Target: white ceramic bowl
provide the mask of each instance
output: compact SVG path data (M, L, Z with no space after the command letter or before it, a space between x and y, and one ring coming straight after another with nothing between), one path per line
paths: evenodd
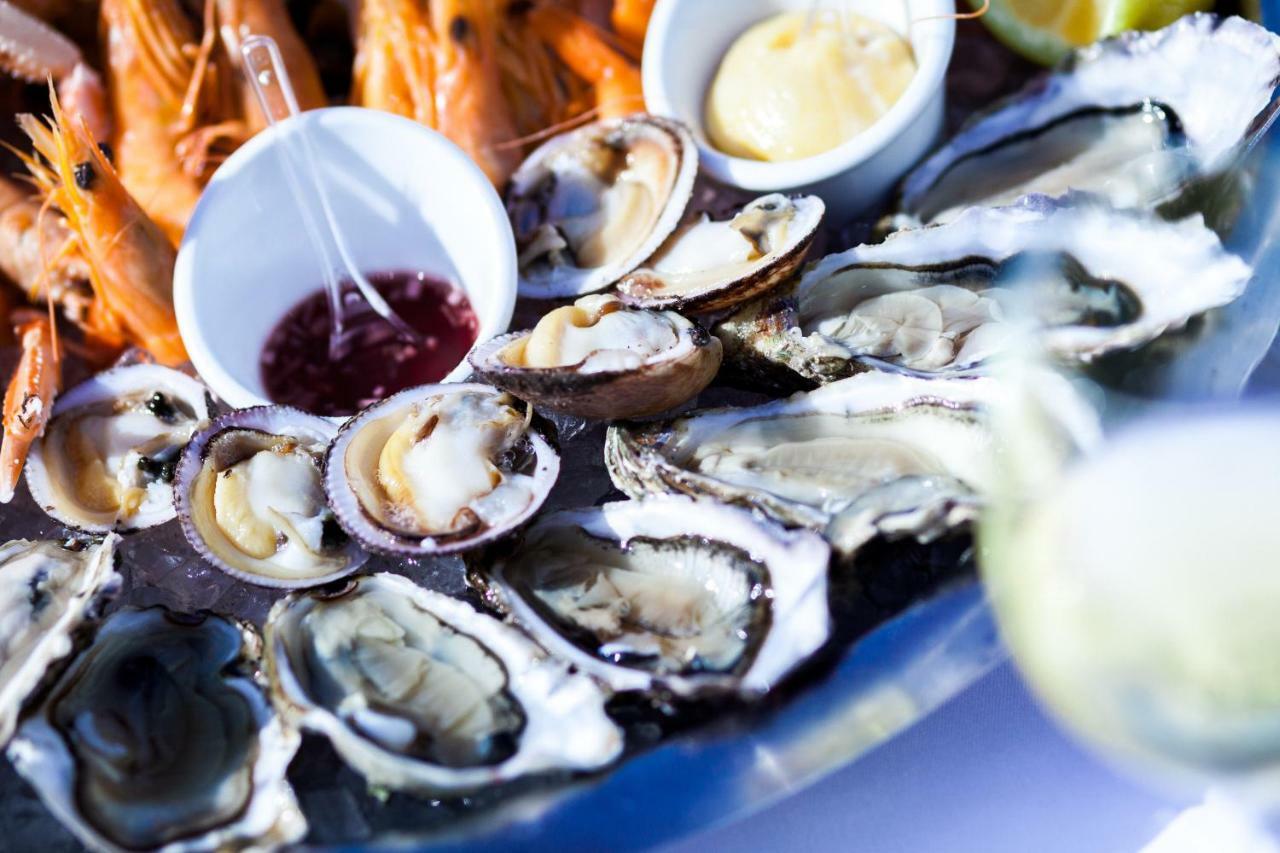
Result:
M885 197L897 180L932 148L942 130L944 115L944 77L954 44L955 22L945 17L955 12L954 0L817 0L834 9L842 9L884 22L911 42L919 68L903 96L873 127L829 152L796 161L773 163L730 156L710 146L703 129L704 100L722 57L737 37L752 25L775 14L791 11L807 12L816 0L658 0L647 32L643 60L643 84L648 111L682 120L695 131L703 170L718 181L747 190L815 193L824 199L830 220L842 223Z
M290 308L322 287L321 267L307 239L302 221L291 200L279 153L280 133L308 132L339 225L361 271L423 271L458 284L467 294L479 320L479 343L506 331L514 308L517 283L516 248L504 205L484 174L461 150L438 133L405 118L373 110L341 107L308 112L250 140L217 171L201 198L184 237L175 271L174 296L179 329L194 366L216 394L236 408L267 402L259 371L259 357L269 334ZM457 381L471 372L465 360L446 378Z

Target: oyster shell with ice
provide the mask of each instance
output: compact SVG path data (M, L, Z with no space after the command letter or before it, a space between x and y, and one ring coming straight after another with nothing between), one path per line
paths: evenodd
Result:
M113 566L117 536L110 533L101 544L72 551L55 542L16 540L0 545L0 622L0 744L9 742L24 704L41 683L72 650L75 632L121 581Z
M1032 325L1047 351L1063 359L1088 361L1111 351L1138 347L1210 309L1230 303L1244 293L1252 269L1226 250L1198 214L1173 223L1138 212L1115 211L1076 199L1070 206L1035 196L1009 208L971 208L947 224L899 232L879 244L863 245L825 258L808 268L788 294L769 297L751 304L715 328L738 371L763 376L783 385L829 382L873 367L935 375L973 371L1006 348L1013 324Z
M355 579L339 590L299 592L277 603L266 624L267 665L274 698L285 717L330 739L338 753L374 785L432 795L457 794L534 774L596 770L612 762L621 753L623 735L604 712L605 694L593 680L548 655L516 628L476 610L466 603L422 588L400 575L379 574Z
M910 534L926 539L972 519L990 487L991 461L999 446L988 415L1001 387L993 378L927 379L885 372L868 372L784 399L752 407L709 409L664 422L611 426L606 437L606 463L615 485L634 499L657 493L702 496L761 511L786 525L824 529L837 514L856 506L858 520L886 518L899 536ZM1062 431L1063 441L1075 441L1089 429L1091 415L1075 404L1075 396L1046 374L1045 385L1054 387L1054 428Z
M970 205L999 206L1031 193L1060 195L1070 190L1096 193L1115 206L1153 208L1175 200L1190 184L1226 169L1269 102L1280 76L1280 37L1242 18L1195 14L1156 32L1132 32L1078 51L1062 67L976 117L904 180L900 210L916 223L948 222Z
M821 537L807 531L789 531L738 508L684 498L669 497L611 503L600 507L554 513L540 519L524 533L520 549L487 565L473 564L474 573L495 592L505 608L553 654L620 691L666 689L683 696L730 692L747 697L765 693L824 644L830 633L827 592L829 549Z
M715 377L721 362L721 343L693 322L676 313L632 309L610 294L585 295L572 305L555 309L541 319L533 330L501 336L475 349L470 359L478 377L542 408L570 415L601 420L652 415L676 407L700 393Z
M356 571L368 555L342 530L328 506L323 483L324 457L337 429L329 420L286 407L274 406L238 410L219 417L194 436L181 456L175 479L175 502L184 533L194 549L221 569L238 578L266 586L294 587L319 585Z
M346 532L370 549L383 553L416 556L457 552L506 535L529 520L545 500L559 473L559 455L533 424L533 410L491 386L476 384L441 384L408 389L371 406L345 423L330 446L326 462L325 489L335 516Z
M76 386L58 398L43 436L33 444L26 468L26 482L35 501L51 516L69 526L92 532L125 531L155 526L175 518L172 483L179 454L190 438L208 420L211 404L207 390L200 382L180 372L156 365L139 364L107 370Z
M59 820L90 848L107 851L153 849L169 851L269 849L300 840L307 827L286 778L286 769L299 744L299 734L283 725L254 676L261 642L251 628L213 615L190 616L152 608L121 610L109 617L48 693L39 711L23 722L8 749L9 758Z
M644 262L679 225L691 195L697 171L697 148L686 127L676 122L645 115L593 123L553 138L532 152L512 177L507 195L507 205L519 249L520 295L540 299L576 296L604 289Z
M640 307L705 312L725 309L769 291L788 278L802 264L824 215L825 205L817 196L788 197L781 194L771 194L753 200L727 220L712 220L707 214L675 231L642 267L630 273L618 283L618 290L624 301Z

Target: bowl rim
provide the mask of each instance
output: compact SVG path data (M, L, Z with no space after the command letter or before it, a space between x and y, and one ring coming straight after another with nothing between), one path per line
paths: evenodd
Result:
M235 151L219 168L209 182L235 180L248 162L264 154L282 133L302 122L324 122L347 131L355 122L370 125L361 132L377 132L371 126L380 123L420 136L424 145L433 146L441 168L462 173L463 178L476 186L464 202L475 205L489 237L475 242L486 256L486 265L499 274L487 277L483 285L491 290L494 306L481 321L474 347L507 330L514 314L518 279L516 245L504 202L480 167L457 145L437 131L408 118L380 110L351 106L333 106L306 111L259 133ZM191 362L204 382L223 401L236 408L276 404L244 384L223 366L210 343L208 322L201 319L195 307L196 265L200 226L213 195L206 192L200 196L178 250L173 279L173 302L179 330ZM470 376L469 353L440 382L455 382ZM262 342L244 342L256 346Z
M956 24L954 0L904 0L915 13L915 22L940 27L938 33L912 38L913 47L920 48L918 70L905 92L883 117L865 131L829 151L793 161L770 162L728 155L709 144L702 129L702 107L705 91L699 99L699 114L693 135L698 146L701 166L714 179L746 190L766 191L815 185L863 164L904 134L928 108L943 86L954 47ZM667 65L662 59L669 36L680 23L682 14L693 4L679 0L658 0L652 15L642 59L642 78L646 108L655 115L676 116ZM739 35L759 20L738 15ZM734 11L742 7L733 3Z

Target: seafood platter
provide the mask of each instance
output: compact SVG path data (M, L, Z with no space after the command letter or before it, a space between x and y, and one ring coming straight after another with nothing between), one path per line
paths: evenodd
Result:
M642 849L759 808L852 760L969 685L1004 656L977 582L972 536L1006 440L991 414L1012 396L999 364L1030 344L1053 368L1036 377L1037 415L1065 449L1096 442L1101 418L1081 379L1129 398L1231 393L1266 350L1280 320L1280 298L1252 284L1270 245L1266 206L1279 185L1267 136L1280 69L1280 36L1221 8L1083 46L1046 71L1013 56L947 3L855 4L864 15L803 4L736 25L734 44L717 48L694 115L656 110L650 83L655 34L700 0L519 1L16 0L0 3L11 176L0 179L5 383L0 475L0 701L0 812L11 849L222 850L369 845ZM495 311L500 274L469 283L402 254L379 265L346 263L344 205L305 191L322 144L295 131L311 109L356 124L370 111L399 115L393 129L447 140L499 214L476 256L512 259L510 303ZM883 197L851 214L836 174L731 185L729 157L786 169L832 157L893 121L927 156L881 175ZM338 252L351 276L317 274L291 307L267 317L280 276L245 242L297 203L304 226L269 242ZM860 86L833 94L868 110L789 109L774 80L800 90L798 62L767 53L784 38L861 62ZM279 149L288 188L223 212L250 157ZM464 218L467 198L415 199L447 214L433 234L449 254L448 217ZM239 265L239 277L196 274L209 255ZM239 296L214 323L203 306L223 288ZM232 350L256 372L250 383L230 383ZM245 223L234 241L211 237L222 218ZM254 71L252 50L265 44L272 71ZM862 6L898 10L882 21Z

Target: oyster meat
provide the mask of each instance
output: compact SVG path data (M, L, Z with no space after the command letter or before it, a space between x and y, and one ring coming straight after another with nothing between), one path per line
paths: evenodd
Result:
M677 230L641 268L627 275L618 285L618 291L627 303L648 308L672 308L701 312L721 310L767 292L791 276L804 259L821 222L825 208L821 199L815 196L790 197L772 193L750 202L728 220L716 221L705 215Z
M285 407L272 406L239 410L221 416L192 438L181 458L176 475L175 500L184 533L194 549L232 576L265 586L290 587L318 585L354 572L367 556L341 529L327 503L323 481L324 456L338 429L329 420Z
M553 138L531 153L512 177L507 196L507 205L518 245L521 296L544 299L580 295L604 289L641 264L673 232L682 219L697 173L697 148L688 130L677 122L645 115L593 123Z
M1115 211L1087 203L1063 204L1034 196L1008 208L972 208L944 225L898 232L879 244L863 245L825 258L809 268L789 294L755 302L715 328L734 365L744 372L768 375L785 384L788 372L798 383L831 381L874 367L936 375L974 371L1005 349L1012 325L1033 326L1047 351L1067 360L1091 360L1108 352L1139 347L1204 312L1242 296L1252 274L1250 266L1226 250L1198 214L1173 223L1135 212Z
M297 593L277 603L266 624L267 664L275 700L284 714L303 727L327 736L341 756L375 785L433 795L457 794L533 774L601 769L619 756L623 735L604 713L605 694L589 677L548 656L517 629L472 608L469 604L422 588L400 575L378 574L352 580L341 590Z
M504 335L474 350L470 360L480 378L542 408L584 418L609 419L652 415L680 405L698 394L713 380L721 362L721 343L695 323L674 312L630 309L614 295L596 294L583 297L572 305L551 310L532 330Z
M499 390L480 384L443 384L408 389L367 408L344 425L329 448L324 482L329 502L342 528L368 548L383 553L413 556L461 551L507 534L526 522L544 501L559 474L559 455L532 424L533 411Z
M1280 76L1280 37L1242 18L1191 14L1157 32L1131 32L1080 50L1058 70L970 121L953 139L910 174L902 185L901 210L916 223L946 222L968 207L1006 205L1028 194L1062 195L1070 190L1096 193L1116 207L1152 208L1176 199L1191 182L1226 169L1269 101Z
M121 582L114 568L114 548L118 538L109 534L103 543L74 552L55 542L15 540L0 545L0 662L0 745L9 741L24 703L60 661L72 651L74 634L108 594Z
M927 379L885 372L867 372L785 399L751 407L704 410L666 422L611 426L606 438L606 463L615 485L634 499L657 493L702 496L761 511L785 525L824 529L836 515L856 505L861 518L893 515L896 532L929 538L972 518L991 485L991 461L999 446L988 413L1001 388L993 378ZM1061 381L1046 374L1045 385L1054 387L1054 426L1061 429L1064 442L1083 442L1092 421ZM921 504L903 502L904 493Z
M683 696L731 692L747 697L765 693L824 644L830 633L827 594L828 547L820 537L807 531L788 531L741 509L686 498L670 497L611 503L600 507L555 513L537 520L525 533L519 550L476 571L497 593L505 608L551 652L620 691L666 689Z
M211 615L193 616L152 608L119 610L104 622L91 642L54 685L38 712L22 723L8 750L9 758L59 820L90 848L101 850L163 849L167 851L270 849L300 840L307 828L285 774L301 738L282 724L254 677L261 642L251 628Z
M49 515L69 526L92 532L125 531L155 526L175 518L172 483L179 454L190 438L208 420L210 407L208 392L197 380L171 369L148 363L116 368L94 376L58 398L43 436L33 444L26 468L26 480L33 498Z

